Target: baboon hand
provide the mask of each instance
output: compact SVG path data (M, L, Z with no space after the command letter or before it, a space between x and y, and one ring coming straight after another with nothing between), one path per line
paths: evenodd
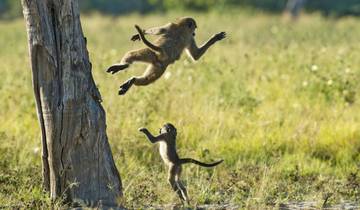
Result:
M214 39L217 41L219 41L225 38L226 36L226 32L221 32L219 33L218 33L214 35Z
M138 34L136 34L131 37L131 41L136 41L140 40L140 35Z
M137 130L140 132L145 132L147 129L143 127L142 127Z

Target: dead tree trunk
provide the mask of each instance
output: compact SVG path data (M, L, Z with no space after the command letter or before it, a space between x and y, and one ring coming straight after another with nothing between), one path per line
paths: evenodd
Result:
M113 159L106 133L105 113L100 103L101 97L93 80L91 72L91 65L86 47L86 40L83 35L80 21L78 4L77 0L22 0L23 10L26 23L33 78L33 85L42 135L43 157L42 155L44 188L49 191L52 199L60 198L73 203L84 203L88 205L116 205L118 198L122 196L122 189L121 180Z

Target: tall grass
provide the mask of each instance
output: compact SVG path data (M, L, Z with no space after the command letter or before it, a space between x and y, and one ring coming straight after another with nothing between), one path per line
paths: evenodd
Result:
M113 76L105 73L107 66L119 60L126 51L144 46L139 42L130 42L130 37L135 31L132 25L136 23L145 28L163 24L179 16L190 15L177 13L143 16L136 15L122 16L117 18L95 15L83 17L82 22L93 66L93 75L103 97L103 105L107 113L107 131L116 163L122 177L125 196L125 204L129 207L142 207L150 205L177 202L177 198L166 181L166 171L157 152L157 147L148 142L136 129L145 125L155 132L165 122L172 122L178 129L178 148L181 156L189 156L206 161L225 159L224 163L213 169L205 169L190 165L184 166L183 179L187 186L193 204L224 203L234 203L243 207L274 206L291 201L315 201L320 206L328 195L328 203L337 203L348 200L360 203L360 110L359 106L360 58L360 20L351 18L337 20L325 19L317 15L303 16L298 23L284 23L280 17L262 14L250 15L237 11L221 15L216 13L192 14L198 22L197 41L199 45L215 32L226 31L229 37L212 47L198 62L193 62L185 56L169 68L161 79L147 87L134 87L124 96L117 96L118 86L130 76L142 73L146 65L134 64L129 70ZM51 203L41 189L40 133L35 110L24 22L20 19L9 22L0 22L0 55L2 76L0 80L0 203L4 206L19 206L31 208L46 207Z

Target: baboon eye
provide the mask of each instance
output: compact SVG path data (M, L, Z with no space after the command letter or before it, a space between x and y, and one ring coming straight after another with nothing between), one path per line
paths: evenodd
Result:
M189 29L190 28L191 28L193 24L190 22L188 24Z

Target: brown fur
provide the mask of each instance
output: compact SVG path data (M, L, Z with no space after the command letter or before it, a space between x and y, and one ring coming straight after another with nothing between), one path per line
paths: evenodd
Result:
M223 160L208 164L209 163L203 163L199 161L195 160L191 158L179 158L179 157L176 151L176 140L177 132L175 127L171 124L167 123L160 129L160 133L158 136L154 136L145 128L140 128L139 131L143 132L152 143L158 143L160 144L159 148L160 154L164 162L168 167L168 180L172 188L178 195L182 201L189 202L189 201L186 189L180 180L181 170L182 170L181 165L188 163L193 163L203 167L213 167L221 163Z
M163 26L153 28L146 30L142 30L139 26L135 25L138 33L130 39L134 41L141 39L147 47L126 53L119 64L114 64L108 68L107 72L114 74L119 71L127 68L134 62L144 62L149 64L143 75L139 77L132 77L120 86L119 94L121 95L125 94L132 85L141 86L149 85L162 76L168 66L179 59L184 49L186 49L188 53L194 60L198 60L206 51L209 47L226 36L225 32L221 32L213 36L203 45L199 48L194 40L195 30L197 27L195 20L189 17L184 17L178 19L172 23L169 23ZM145 38L145 34L159 35L158 39L154 40L154 45Z

